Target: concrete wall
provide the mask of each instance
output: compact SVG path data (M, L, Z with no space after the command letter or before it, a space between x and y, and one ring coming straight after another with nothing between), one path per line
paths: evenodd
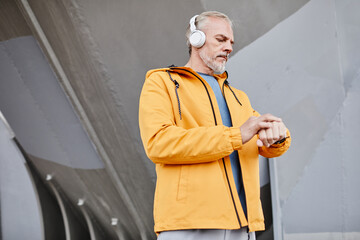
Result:
M358 123L360 119L359 91L360 81L360 20L359 13L360 5L358 1L341 1L313 0L280 24L232 57L228 67L230 74L230 83L248 93L254 107L263 113L271 112L282 117L291 130L293 140L290 151L281 158L270 160L272 173L276 176L271 184L276 193L278 208L275 212L277 239L359 239L360 229L360 209L356 206L360 195L357 186L360 180L358 173L360 169L357 136L360 132Z
M354 238L359 231L359 213L355 207L359 192L354 190L359 179L356 174L359 170L355 135L359 132L359 100L359 18L356 13L360 8L356 0L326 0L218 1L209 0L195 1L153 1L107 0L103 1L71 0L52 1L38 0L1 1L0 27L2 66L0 94L3 98L0 107L40 177L58 198L60 204L65 203L85 219L92 239L100 239L105 236L109 239L153 239L152 203L155 179L154 165L147 159L140 140L137 120L138 100L146 71L151 68L185 64L188 57L184 34L190 17L205 10L219 10L229 15L235 22L235 47L228 66L230 84L248 93L254 108L263 113L268 112L281 116L290 128L293 138L293 146L285 156L275 160L270 160L274 223L272 227L269 198L266 160L262 159L262 190L265 210L269 212L267 234L258 235L258 239L272 239L272 228L276 239L299 239Z

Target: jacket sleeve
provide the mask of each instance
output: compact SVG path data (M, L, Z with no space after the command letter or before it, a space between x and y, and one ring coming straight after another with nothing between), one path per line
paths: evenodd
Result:
M207 127L197 127L186 129L176 125L172 104L170 96L164 83L161 78L156 78L152 79L150 75L145 82L141 93L139 107L139 124L142 141L147 155L154 163L173 164L189 164L215 161L229 155L235 150L241 149L242 143L240 128L236 127L227 127L222 125Z
M287 128L286 139L284 142L277 144L273 144L268 147L265 146L259 147L259 154L263 156L263 157L270 158L278 157L285 153L288 149L290 146L291 142L291 138L289 130ZM260 116L260 114L256 111L254 109L254 116Z

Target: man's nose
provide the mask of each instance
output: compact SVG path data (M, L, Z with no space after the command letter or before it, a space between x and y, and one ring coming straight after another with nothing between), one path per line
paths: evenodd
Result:
M233 49L232 45L230 41L227 41L224 47L224 49L229 55L231 53Z

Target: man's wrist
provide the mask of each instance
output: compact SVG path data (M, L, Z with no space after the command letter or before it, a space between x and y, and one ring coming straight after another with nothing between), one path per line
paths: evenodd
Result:
M280 144L284 142L285 142L288 137L284 137L284 138L275 142L274 144Z

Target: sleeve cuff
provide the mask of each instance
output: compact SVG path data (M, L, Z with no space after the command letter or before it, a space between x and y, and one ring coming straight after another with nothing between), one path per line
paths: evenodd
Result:
M234 150L240 150L242 147L242 139L240 129L239 127L230 127L230 136L232 145Z

